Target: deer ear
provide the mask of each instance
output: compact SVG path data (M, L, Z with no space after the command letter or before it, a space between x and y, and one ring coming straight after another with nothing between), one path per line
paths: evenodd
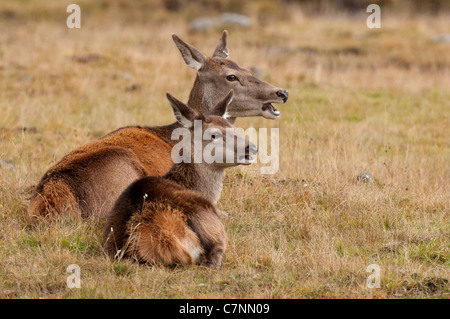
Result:
M171 95L170 93L166 93L166 96L169 101L172 108L175 116L178 122L185 127L189 128L189 127L193 126L193 121L199 117L199 113L188 106Z
M227 46L227 40L228 34L227 30L224 30L218 44L217 45L213 54L213 57L226 58L228 57L229 53Z
M187 43L181 40L177 35L173 34L172 33L172 37L174 42L178 48L186 64L193 69L197 71L204 65L205 61L206 58L204 54L199 51L199 50Z
M233 98L234 91L233 90L229 90L231 91L222 99L218 102L211 112L210 115L215 115L224 117L226 119L228 116L227 109Z

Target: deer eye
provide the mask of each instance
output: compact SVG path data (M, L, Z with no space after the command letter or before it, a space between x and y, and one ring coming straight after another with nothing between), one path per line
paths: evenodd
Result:
M214 133L211 135L212 139L217 139L223 136L221 135L223 134L218 133Z
M229 75L225 78L229 81L236 81L237 79L238 78L234 75Z

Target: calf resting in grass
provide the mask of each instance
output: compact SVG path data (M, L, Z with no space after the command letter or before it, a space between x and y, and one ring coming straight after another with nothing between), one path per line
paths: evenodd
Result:
M167 94L168 98L179 123L194 133L194 120L201 120L202 136L210 136L211 140L202 140L202 153L208 143L215 143L215 151L221 150L221 160L194 162L195 150L193 139L191 139L191 163L182 162L174 165L168 173L162 177L156 176L148 176L135 181L120 195L112 209L106 216L103 241L106 252L112 257L130 257L142 262L166 265L199 263L215 269L222 267L222 257L226 247L226 234L220 218L227 214L215 208L215 204L220 196L225 168L253 162L253 157L257 152L256 146L237 133L233 126L222 117L217 115L205 116ZM218 114L224 115L234 93L230 92L216 107ZM228 158L226 154L233 154L233 161Z

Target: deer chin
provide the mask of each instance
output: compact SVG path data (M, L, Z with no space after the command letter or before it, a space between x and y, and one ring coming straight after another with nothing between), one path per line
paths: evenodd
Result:
M279 117L280 116L280 112L270 103L264 103L261 109L263 117L269 119L275 119Z
M254 156L247 154L246 155L240 156L239 159L239 163L243 165L249 165L256 162L256 158Z

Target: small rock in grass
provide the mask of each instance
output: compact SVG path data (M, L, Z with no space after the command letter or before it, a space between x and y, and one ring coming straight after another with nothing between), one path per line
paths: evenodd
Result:
M357 176L357 180L358 182L367 183L373 183L374 179L371 173L369 172L365 172Z
M432 41L436 43L442 42L445 43L450 43L450 34L440 34L442 35L438 35L433 38Z
M218 27L225 28L223 27L234 26L246 27L250 26L251 22L249 17L243 15L232 13L224 13L217 17L200 17L191 21L190 26L190 30L194 32L205 32L213 28Z
M73 61L80 63L86 63L95 62L101 59L101 56L98 54L84 54L86 55L81 55L75 56L77 55L72 56Z

